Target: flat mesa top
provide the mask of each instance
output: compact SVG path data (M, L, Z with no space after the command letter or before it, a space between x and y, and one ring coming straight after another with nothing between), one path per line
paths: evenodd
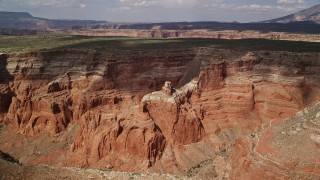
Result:
M216 39L194 38L189 38L185 39L181 38L163 39L151 39L127 37L92 37L82 36L60 35L35 35L31 36L0 36L0 53L28 52L47 51L74 49L90 49L100 51L130 51L153 50L176 50L203 47L212 47L222 49L244 50L253 51L265 50L272 51L308 52L320 52L320 43L314 42L283 41L278 40L256 39L244 39L234 40Z

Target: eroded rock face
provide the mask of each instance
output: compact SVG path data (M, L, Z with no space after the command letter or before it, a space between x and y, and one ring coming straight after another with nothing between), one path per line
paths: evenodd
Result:
M157 92L154 92L143 97L142 101L143 111L147 113L159 127L166 138L170 143L177 144L189 144L198 142L205 134L201 120L197 115L191 104L188 102L193 92L197 87L197 82L192 82L186 85L178 90L173 90L170 82L165 82L165 84L161 91ZM172 91L176 91L173 94Z
M1 62L0 101L0 118L5 125L0 142L0 148L14 155L21 163L61 166L94 167L106 169L110 168L131 171L144 171L148 170L178 174L190 174L201 177L234 178L253 178L265 175L269 177L290 177L290 172L283 170L271 171L269 166L277 168L276 163L270 162L266 154L272 152L273 147L269 144L270 137L265 132L271 122L280 122L293 115L306 106L319 101L320 94L319 63L320 53L260 52L243 52L205 48L191 50L111 53L99 53L92 51L80 51L76 50L49 52L12 54L1 56ZM319 136L313 135L313 140Z

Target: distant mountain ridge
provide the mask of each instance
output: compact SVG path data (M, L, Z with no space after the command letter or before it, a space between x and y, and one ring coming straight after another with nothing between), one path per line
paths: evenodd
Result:
M24 12L6 12L2 11L1 13L0 11L0 28L15 29L25 29L40 30L61 29L69 29L77 25L87 25L101 23L106 23L106 21L83 20L54 20L36 17L32 16L30 13Z
M150 30L209 30L213 31L232 30L241 31L250 30L264 32L284 32L297 33L320 34L320 5L315 6L295 14L284 17L262 22L250 23L226 22L215 22L211 21L195 22L178 22L156 23L117 23L104 21L84 20L57 20L35 17L26 12L0 12L0 34L18 34L21 32L13 32L16 30L33 30L26 33L35 33L38 31L63 30L74 30L78 31L116 29ZM297 19L299 20L292 20Z
M270 20L265 21L263 22L272 23L287 23L303 21L311 21L320 24L320 4L319 4L312 7L287 16L282 17Z
M33 17L32 15L26 12L0 12L0 28L19 29L27 29L44 30L48 28L49 28L48 22L40 18Z

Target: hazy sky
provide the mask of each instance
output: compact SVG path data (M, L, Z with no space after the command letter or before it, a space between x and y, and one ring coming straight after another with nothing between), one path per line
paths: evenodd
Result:
M156 22L179 21L233 21L246 22L259 21L283 16L320 3L320 0L0 0L0 11L19 11L30 12L33 16L57 19L85 19L102 20L122 22Z

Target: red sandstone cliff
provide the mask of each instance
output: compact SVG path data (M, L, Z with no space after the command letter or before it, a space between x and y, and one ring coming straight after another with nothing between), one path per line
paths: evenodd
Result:
M287 164L267 157L273 148L269 143L269 134L265 133L271 122L281 122L303 108L320 100L320 81L319 76L320 68L320 53L258 52L243 52L205 48L188 50L141 52L103 53L76 50L52 52L24 53L1 55L0 118L5 126L1 134L0 149L11 153L23 163L30 164L46 164L56 166L70 166L108 168L133 171L144 171L148 170L180 174L190 173L201 177L234 178L254 178L263 175L271 178L275 176L286 178L290 177L292 172L287 170ZM161 91L165 81L171 81L172 88L168 85ZM302 173L304 166L296 170L296 174ZM320 175L314 171L312 175Z

